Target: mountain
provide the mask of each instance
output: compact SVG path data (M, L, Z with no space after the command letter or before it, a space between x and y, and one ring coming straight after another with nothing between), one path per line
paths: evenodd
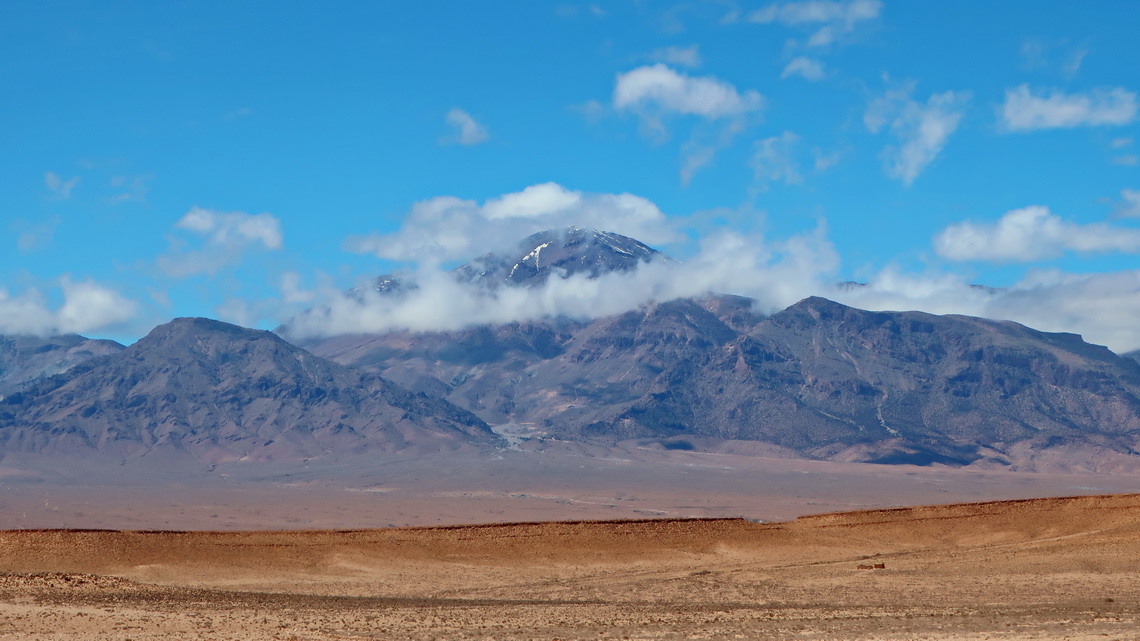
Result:
M498 440L483 421L444 400L410 392L376 375L350 369L305 352L269 332L247 329L208 319L182 318L158 327L140 341L118 353L86 361L63 374L36 383L0 402L0 451L77 453L93 449L131 457L158 450L186 451L204 460L251 458L307 458L342 452L452 449L470 444L491 445Z
M512 252L501 254L490 253L457 268L455 272L462 280L493 286L504 284L514 286L539 284L554 275L564 278L581 274L594 278L608 272L633 270L642 263L657 260L669 260L664 254L634 239L614 233L579 227L570 227L562 229L541 231L522 240Z
M511 251L488 253L452 270L452 274L461 281L489 288L504 286L532 286L543 283L552 276L566 278L581 274L593 278L609 272L633 270L645 262L673 260L666 255L634 239L615 233L580 227L568 227L538 232L522 240ZM394 274L385 274L373 279L372 288L382 294L400 294L418 287Z
M1140 350L1134 350L1123 354L1124 357L1140 362Z
M513 423L532 437L607 443L633 438L671 448L739 448L812 458L889 463L1007 466L1042 469L1076 468L1106 470L1140 463L1140 366L1071 335L1039 332L1014 323L912 312L868 312L812 297L767 318L752 311L752 300L728 295L655 303L638 310L585 323L555 321L474 328L462 332L336 337L309 347L340 362L380 372L412 388L437 393L493 423Z
M1047 470L1140 471L1140 363L1069 334L1040 332L1012 322L914 312L869 312L813 296L768 317L755 311L756 301L738 296L709 295L647 304L633 311L587 321L557 318L429 333L396 332L307 339L300 349L273 334L202 319L177 319L117 353L89 359L60 374L30 383L0 401L0 452L83 452L96 449L127 457L161 451L185 451L205 460L335 457L342 452L451 449L501 444L488 424L525 448L563 447L566 442L597 448L691 449L847 461ZM488 254L456 271L478 287L523 286L576 273L592 277L667 258L630 238L573 227L531 236L513 254Z
M125 348L115 341L90 339L77 335L63 335L48 337L20 336L0 336L0 399L27 386L38 379L62 373L89 359L115 353Z

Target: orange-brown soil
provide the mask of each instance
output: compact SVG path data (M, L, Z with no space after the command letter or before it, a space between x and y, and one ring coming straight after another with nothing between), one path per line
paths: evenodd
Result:
M566 522L332 531L181 532L41 530L0 533L0 639L734 639L1140 639L1140 495L1116 495L877 510L811 516L784 523L764 524L735 519Z

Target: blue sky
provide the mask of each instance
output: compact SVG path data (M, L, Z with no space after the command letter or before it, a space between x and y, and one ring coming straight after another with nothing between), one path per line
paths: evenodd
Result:
M1138 4L1131 2L900 2L896 1L499 3L39 2L16 0L0 4L0 333L73 331L131 341L174 316L198 315L271 328L305 308L326 305L347 316L329 324L344 331L447 326L457 318L503 320L555 313L594 315L700 287L755 296L767 312L814 293L866 308L919 309L1009 318L1050 331L1075 331L1120 351L1140 347L1140 181ZM592 224L640 238L685 260L691 271L610 283L610 292L567 290L536 300L465 301L474 307L449 307L454 291L417 301L414 310L355 309L338 294L375 274L406 270L434 283L439 271L545 226ZM832 288L846 279L869 283L857 292ZM1002 289L982 293L971 282Z

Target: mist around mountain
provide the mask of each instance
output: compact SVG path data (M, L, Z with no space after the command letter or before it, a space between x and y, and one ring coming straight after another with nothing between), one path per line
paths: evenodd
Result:
M673 262L670 257L636 240L619 234L580 227L568 227L538 232L525 238L509 251L487 253L450 271L451 276L459 283L474 285L486 290L494 290L500 287L539 286L553 276L563 279L579 275L592 279L607 273L632 271L645 263L654 261ZM384 274L373 279L371 289L377 293L396 296L418 290L419 286L414 275ZM364 294L361 290L353 290L358 299Z

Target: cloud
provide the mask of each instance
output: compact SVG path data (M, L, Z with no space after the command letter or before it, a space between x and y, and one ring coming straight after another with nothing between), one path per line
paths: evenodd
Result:
M1114 149L1118 149L1128 147L1133 144L1133 139L1130 137L1119 137L1111 140L1110 143L1110 147Z
M259 245L268 250L280 250L283 245L283 233L279 219L267 213L253 215L242 212L222 212L193 206L175 225L175 229L186 231L202 239L200 248L195 250L182 249L185 243L178 243L176 248L157 259L157 266L170 277L185 277L203 273L213 275L224 267L239 261L246 250Z
M1066 59L1062 66L1062 70L1065 75L1070 78L1074 77L1079 71L1085 58L1090 53L1086 50L1078 49L1072 52Z
M977 287L959 273L907 273L891 266L873 275L865 286L852 288L835 285L839 260L822 224L812 232L781 240L723 231L705 235L696 254L683 262L645 264L633 272L610 273L593 280L580 276L552 280L535 288L501 288L492 291L463 285L442 270L427 268L415 274L420 288L400 296L384 296L365 288L351 295L328 286L317 293L318 305L288 321L290 337L397 331L448 331L481 324L534 320L563 315L581 320L630 311L645 303L716 292L753 297L758 312L772 314L808 296L821 295L858 308L872 310L918 310L936 314L960 314L1019 322L1038 330L1076 332L1093 343L1106 345L1120 353L1140 347L1140 270L1078 276L1054 270L1032 271L1012 287L1001 289Z
M53 172L47 171L44 175L44 181L45 185L52 193L53 198L59 200L65 200L69 199L72 191L80 182L80 177L76 176L69 179L65 180Z
M283 301L288 304L301 303L309 303L313 301L315 296L314 292L303 289L301 285L301 275L293 270L282 274L280 278L280 288Z
M1113 157L1111 161L1112 165L1127 166L1135 166L1140 164L1140 157L1134 154L1126 154L1119 156Z
M137 303L124 297L116 291L90 280L76 281L65 275L58 280L57 285L61 291L62 303L57 309L51 309L45 297L37 290L28 290L21 295L13 297L4 289L0 289L0 334L53 335L67 333L84 333L111 327L124 323L134 317L138 308Z
M63 220L58 216L53 216L39 224L34 224L21 220L15 221L11 226L13 231L17 232L17 248L22 253L27 253L41 249L49 245L53 239L55 231Z
M252 215L241 212L220 212L193 206L176 224L176 228L189 230L207 237L210 244L220 245L260 243L269 249L280 249L283 243L283 235L279 220L268 213Z
M767 189L768 183L780 181L787 185L800 184L803 180L799 172L799 166L795 159L795 150L801 137L790 131L785 131L781 135L760 140L755 143L751 163L758 186L762 190Z
M1116 211L1117 216L1123 218L1140 218L1140 190L1126 189L1121 190L1121 202Z
M829 153L825 153L821 149L817 148L813 150L814 160L814 167L816 171L824 171L839 163L843 155L843 149L835 150Z
M817 81L823 79L825 75L822 63L818 60L803 56L799 56L790 61L781 74L781 78L787 78L791 76L799 76L810 81Z
M702 59L697 43L686 47L671 46L657 49L652 53L651 58L656 61L672 65L682 66L692 68L696 68L702 66Z
M1115 226L1104 223L1079 224L1065 221L1043 206L1031 206L1007 212L997 223L960 222L949 226L936 236L934 242L937 253L946 258L957 261L1028 262L1058 257L1067 252L1094 253L1140 253L1140 230Z
M463 109L453 108L446 115L445 122L452 130L450 134L441 139L441 144L458 144L468 146L475 145L487 141L489 137L488 131Z
M808 40L808 46L816 47L829 45L840 37L854 31L859 23L875 19L880 15L883 4L878 0L853 0L846 2L827 0L806 0L798 2L776 3L747 14L746 20L755 23L777 23L793 27L807 27L814 30Z
M657 64L641 67L617 75L613 95L613 106L619 110L627 110L647 119L657 118L666 114L696 115L703 118L714 119L740 116L761 109L764 103L763 97L754 90L739 92L733 85L711 76L695 77L680 73L663 64Z
M711 162L719 151L729 147L737 136L746 129L746 121L742 119L734 119L726 123L716 132L702 136L696 133L681 146L681 164L680 173L681 183L684 187L689 185L693 177L698 171Z
M1119 354L1140 348L1140 327L1134 320L1140 317L1140 270L1086 275L1076 275L1054 270L1033 271L1012 287L1003 289L978 288L956 274L904 274L895 269L886 269L874 277L866 286L834 291L831 297L842 303L869 310L918 310L936 314L960 314L1002 320L1011 320L1042 331L1079 333L1089 342L1108 346Z
M1135 92L1128 91L1123 88L1097 89L1084 94L1066 94L1057 90L1037 95L1025 84L1006 90L1004 103L1001 108L1002 126L1010 132L1024 132L1044 129L1067 128L1082 126L1101 126L1124 125L1135 120L1138 107Z
M118 204L126 202L145 202L149 191L149 186L148 184L152 177L148 175L140 175L136 176L116 176L112 177L110 185L120 192L111 197L110 201L114 204Z
M1013 287L995 289L975 287L962 273L907 273L891 266L873 275L863 287L836 286L839 259L822 221L815 230L785 239L727 231L722 224L706 226L695 253L683 261L649 263L632 272L611 273L592 280L580 275L526 288L474 288L456 281L443 257L469 259L505 238L511 241L538 229L572 223L578 212L592 218L588 225L612 229L597 220L629 223L616 231L656 244L646 233L673 236L661 213L648 201L632 196L637 207L615 207L615 195L581 193L548 183L480 203L446 196L415 205L398 233L357 238L359 249L414 263L405 276L419 287L396 295L381 295L366 285L348 293L327 279L306 290L295 273L281 278L281 306L314 305L288 322L291 337L395 331L444 331L482 324L534 320L562 315L586 319L621 313L648 302L719 292L756 298L758 311L772 314L809 295L820 295L864 309L920 310L940 314L952 313L1018 321L1038 330L1080 332L1086 339L1122 351L1140 347L1140 270L1080 276L1052 270L1031 271ZM1061 231L1030 232L1030 238L1045 237L1045 245L1076 251L1100 248L1121 229L1061 222ZM987 249L988 237L1006 238L1012 222L971 229L983 235L958 242L982 243L983 251L1002 256L1040 254L1031 244L1014 236L1012 248ZM1029 229L1050 229L1056 219L1047 210L1022 214ZM264 316L263 306L227 306L230 318ZM1140 200L1140 194L1121 193L1126 201Z
M959 125L965 105L970 101L970 93L950 91L930 96L925 104L910 98L915 86L911 83L900 88L888 90L884 95L871 101L864 115L865 126L871 133L878 133L888 126L898 144L886 147L883 153L884 165L887 175L900 180L907 186L911 185L920 173L937 157Z
M749 118L757 116L764 106L765 99L755 90L739 91L731 84L711 76L694 77L678 72L663 64L659 64L644 66L617 75L612 98L614 111L627 111L638 116L644 134L660 142L668 138L666 119L678 116L696 117L710 126L703 129L698 128L682 148L681 182L687 185L697 170L709 163L718 151L730 145L735 137L748 126Z
M1021 43L1020 51L1023 61L1023 67L1028 70L1038 70L1047 68L1059 70L1064 77L1072 79L1079 72L1084 60L1090 52L1086 49L1072 46L1066 39L1050 40L1039 38L1028 38Z
M529 186L521 191L489 199L484 204L445 195L414 204L401 229L393 233L349 237L344 246L350 252L373 254L380 258L433 266L460 259L470 259L477 253L501 248L504 242L512 244L523 237L547 229L576 225L612 231L651 243L674 241L674 233L656 205L645 198L631 194L593 194L572 190L552 182Z
M324 303L292 319L288 324L290 337L399 330L430 331L452 330L479 324L522 321L561 316L584 319L622 313L652 300L664 301L716 291L756 297L759 307L770 312L786 307L832 278L838 259L822 225L815 232L781 241L771 241L763 238L722 231L704 238L696 255L684 262L651 262L629 272L612 272L593 279L580 275L568 278L552 278L539 287L505 287L489 290L460 283L447 272L427 267L414 274L418 289L395 296L378 294L367 287L352 293L324 292Z

